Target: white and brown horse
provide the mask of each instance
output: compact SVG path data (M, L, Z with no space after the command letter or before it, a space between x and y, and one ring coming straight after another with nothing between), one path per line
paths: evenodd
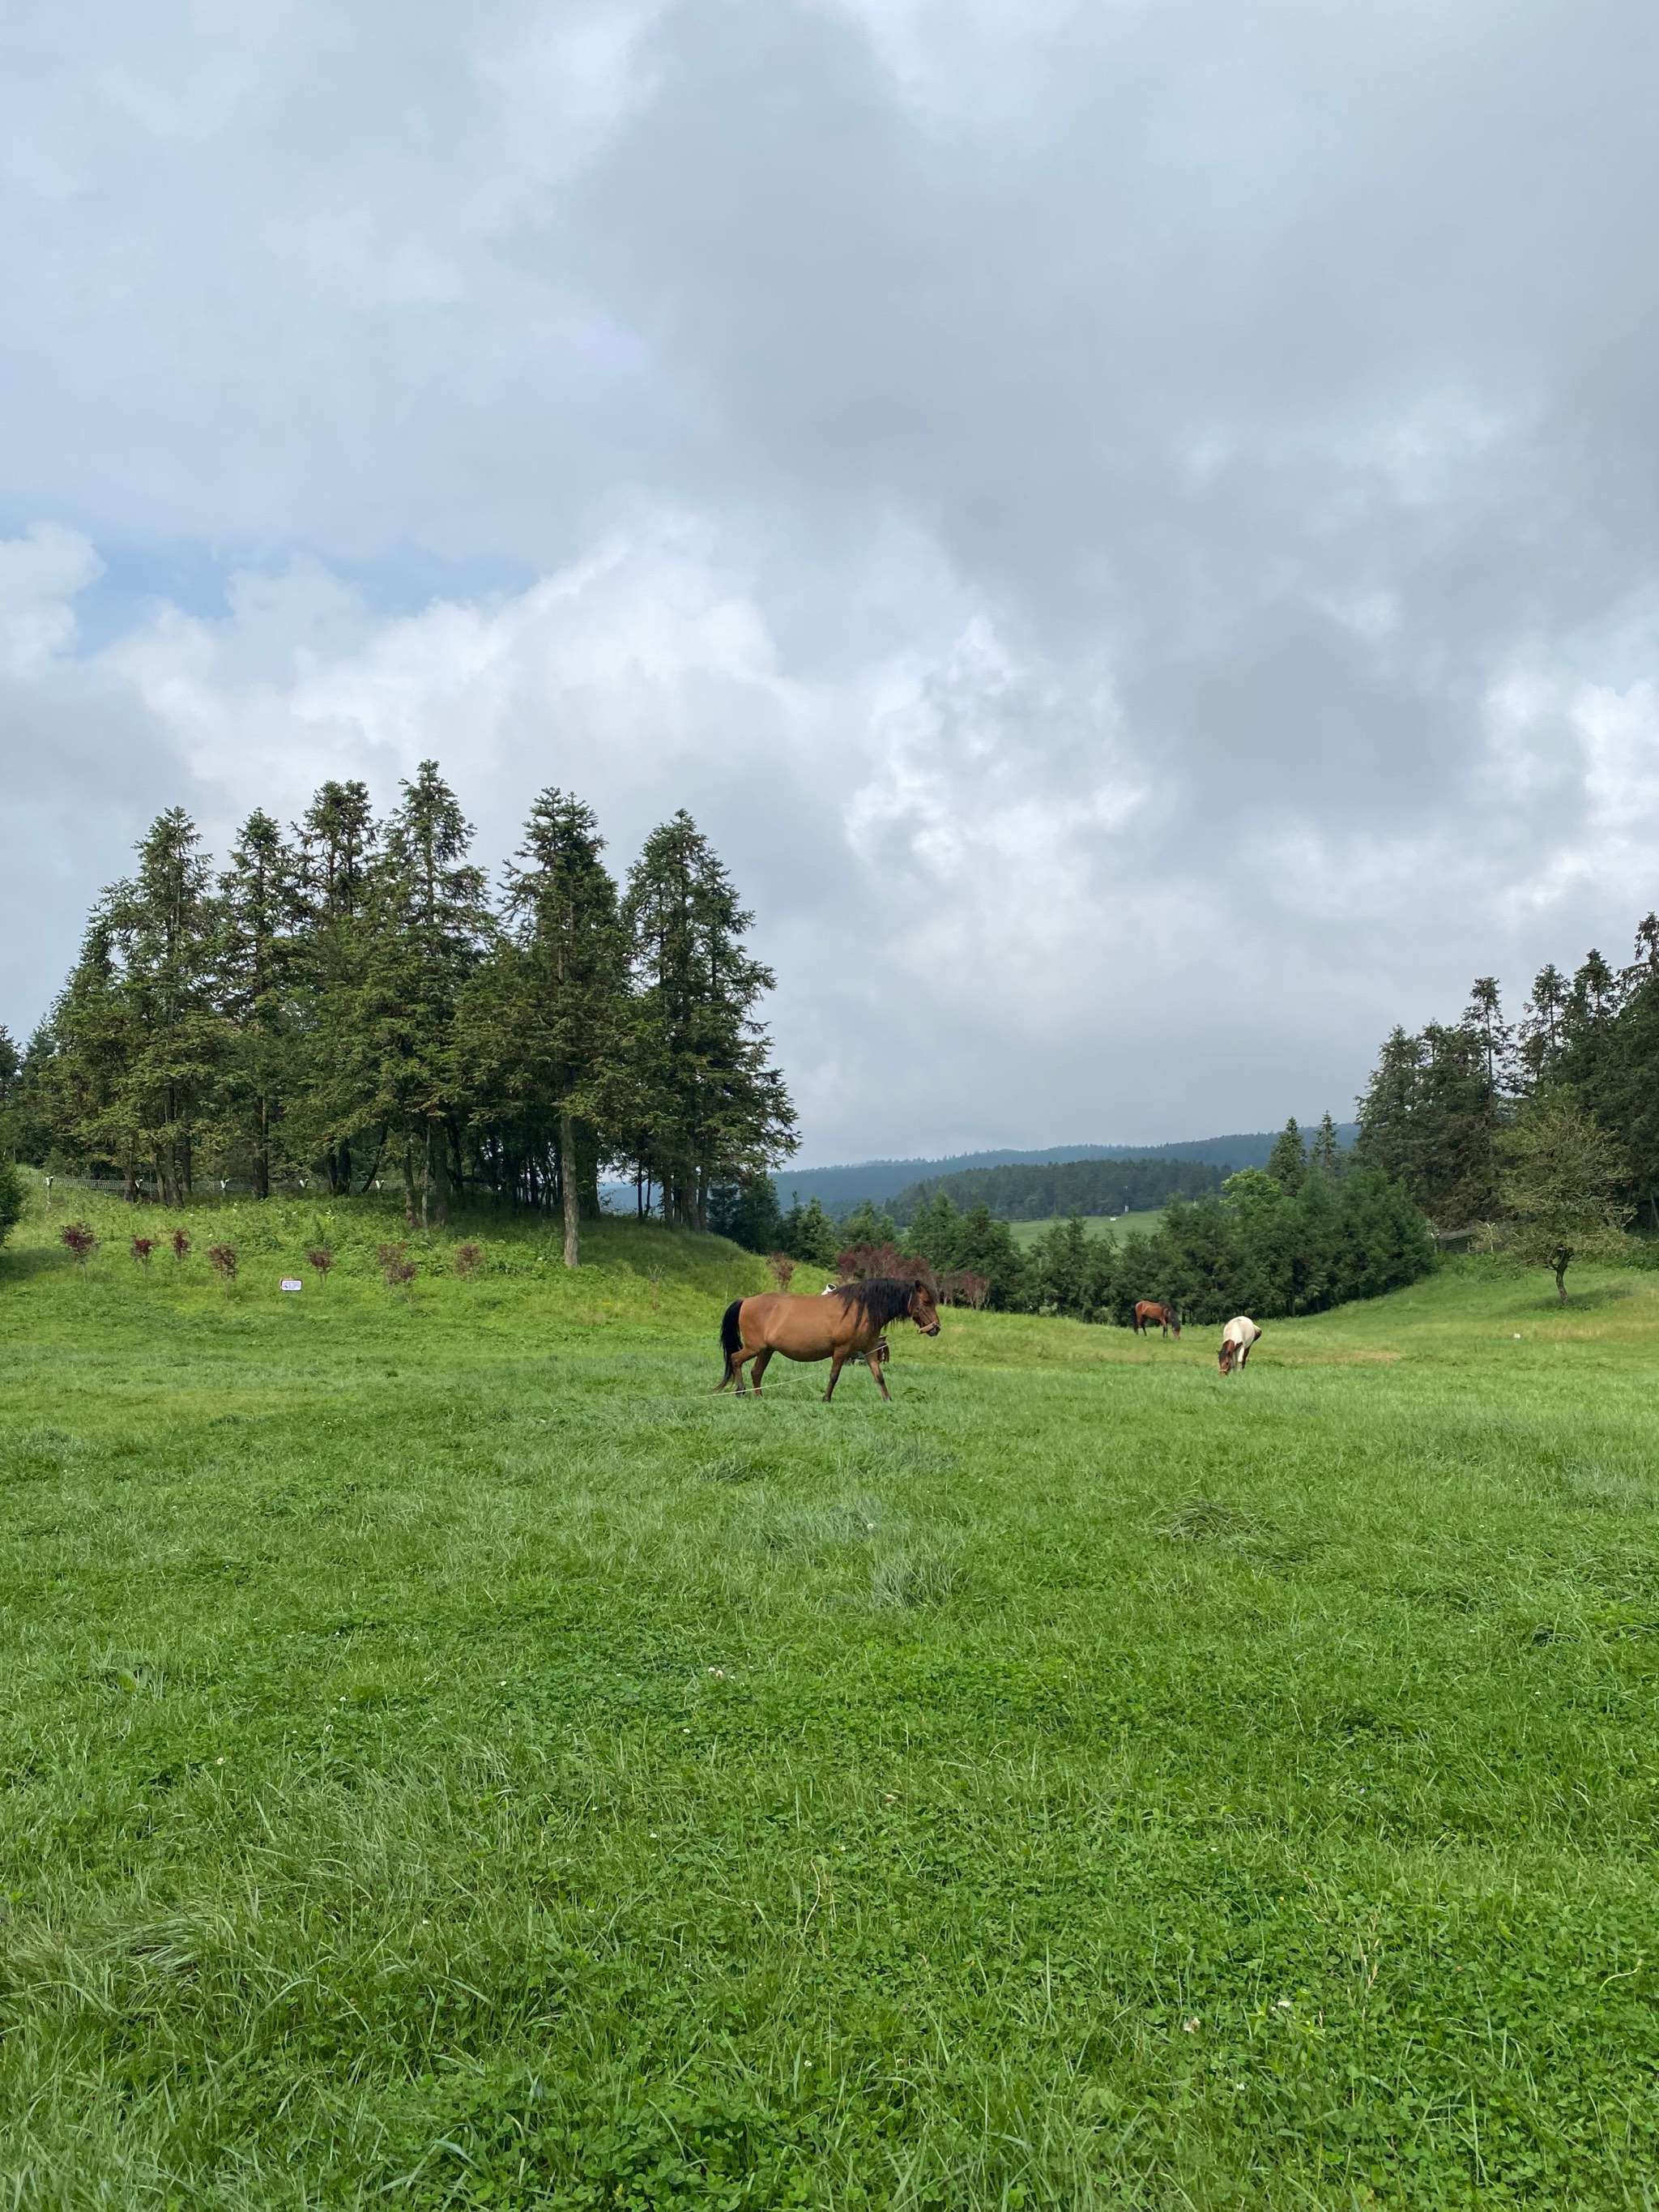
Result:
M849 1358L864 1358L884 1399L890 1398L883 1371L887 1352L882 1332L890 1322L908 1318L927 1335L938 1335L939 1324L931 1282L921 1273L909 1278L878 1278L845 1285L813 1297L776 1292L733 1301L722 1317L720 1336L726 1369L717 1391L725 1389L735 1376L738 1395L746 1395L743 1365L753 1359L753 1389L760 1395L764 1371L775 1352L799 1363L830 1359L833 1364L823 1399L830 1400L841 1370Z
M1231 1319L1224 1327L1218 1356L1220 1375L1225 1376L1235 1371L1243 1371L1251 1350L1261 1337L1261 1330L1249 1317L1241 1316Z

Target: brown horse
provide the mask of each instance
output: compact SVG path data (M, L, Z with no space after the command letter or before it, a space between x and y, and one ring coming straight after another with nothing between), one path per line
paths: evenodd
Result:
M732 1302L722 1318L720 1338L726 1367L718 1392L736 1378L738 1395L745 1395L743 1364L752 1358L754 1392L760 1395L764 1371L775 1351L797 1362L833 1361L824 1401L830 1400L842 1367L850 1358L863 1358L885 1400L890 1398L883 1370L887 1353L883 1332L887 1323L908 1317L926 1335L938 1335L940 1326L928 1278L919 1274L912 1278L877 1278L846 1285L814 1297L772 1292Z
M1134 1305L1132 1328L1134 1333L1145 1334L1148 1326L1161 1326L1163 1334L1167 1338L1172 1333L1178 1340L1181 1334L1181 1324L1177 1312L1173 1307L1159 1302L1140 1301Z

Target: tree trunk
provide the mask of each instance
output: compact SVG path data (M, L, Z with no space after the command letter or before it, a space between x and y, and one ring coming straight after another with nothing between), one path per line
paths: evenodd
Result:
M417 1227L417 1218L414 1175L412 1139L406 1137L403 1150L402 1168L404 1193L406 1226L412 1234Z
M560 1117L560 1180L563 1216L563 1262L568 1268L577 1268L580 1264L580 1200L574 1122L569 1111L562 1112Z
M1565 1285L1565 1277L1570 1262L1563 1261L1556 1266L1554 1271L1558 1291L1559 1304L1566 1304L1567 1297Z
M434 1134L429 1127L428 1150L429 1173L428 1179L434 1185L434 1210L437 1227L447 1228L449 1181L449 1164L447 1132L441 1127Z

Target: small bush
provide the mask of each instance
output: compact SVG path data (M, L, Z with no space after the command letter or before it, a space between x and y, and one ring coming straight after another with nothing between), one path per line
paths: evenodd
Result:
M388 1290L406 1287L413 1282L417 1271L416 1263L408 1256L405 1247L401 1243L386 1243L378 1247L377 1261Z
M191 1249L191 1240L187 1231L181 1227L173 1231L170 1240L172 1251L176 1263L183 1263Z
M325 1244L307 1249L306 1257L308 1265L319 1276L325 1279L334 1264L334 1255L331 1249Z
M157 1246L157 1239L143 1237L136 1237L131 1240L131 1255L134 1260L147 1267Z
M780 1291L787 1291L797 1265L793 1259L781 1252L774 1251L766 1255L766 1263Z
M89 1225L82 1222L74 1222L66 1225L60 1233L60 1242L70 1249L76 1263L83 1267L97 1246L98 1239Z
M222 1243L210 1246L207 1255L211 1265L224 1281L227 1287L236 1279L238 1263L238 1255L234 1247Z
M475 1243L468 1242L458 1246L453 1255L453 1267L455 1274L464 1279L469 1279L477 1274L482 1264L483 1257L482 1249Z
M6 1235L21 1216L24 1200L22 1179L10 1162L0 1158L0 1243L3 1243Z

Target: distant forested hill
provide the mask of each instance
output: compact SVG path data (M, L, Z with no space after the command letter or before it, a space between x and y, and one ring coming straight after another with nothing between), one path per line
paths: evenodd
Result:
M804 1205L816 1198L833 1217L842 1217L866 1200L880 1206L921 1182L933 1182L963 1172L1006 1165L1039 1165L1091 1161L1127 1162L1143 1160L1200 1162L1236 1171L1248 1166L1265 1166L1277 1132L1241 1133L1146 1146L1072 1144L1036 1150L991 1150L950 1157L875 1160L843 1165L782 1169L773 1176L781 1206L787 1209L797 1195ZM1339 1126L1341 1144L1351 1146L1357 1133L1352 1124Z
M1133 1160L1079 1159L1053 1164L996 1165L918 1181L896 1195L886 1208L901 1227L910 1223L918 1211L943 1194L960 1212L984 1206L994 1218L1011 1221L1053 1219L1073 1214L1096 1216L1159 1209L1175 1198L1190 1199L1218 1189L1227 1170L1223 1165L1190 1160L1152 1158Z

